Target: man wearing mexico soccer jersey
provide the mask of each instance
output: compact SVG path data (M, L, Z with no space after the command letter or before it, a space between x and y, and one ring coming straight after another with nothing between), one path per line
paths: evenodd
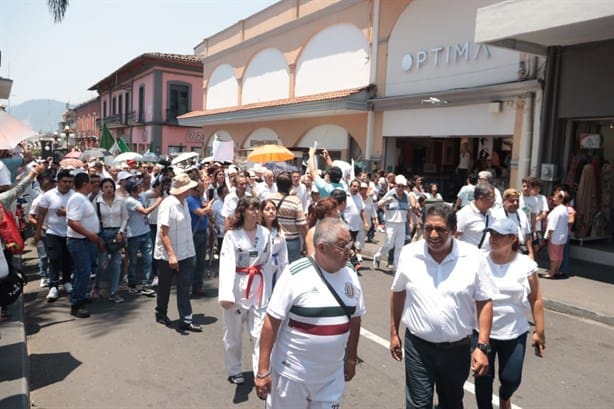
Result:
M357 274L348 262L352 243L347 225L339 219L327 218L320 221L316 227L313 239L315 247L314 259L302 258L288 266L276 285L269 303L261 335L259 366L255 379L256 390L261 399L267 399L267 408L325 408L338 407L344 388L344 382L350 381L355 374L361 317L365 312L364 300Z

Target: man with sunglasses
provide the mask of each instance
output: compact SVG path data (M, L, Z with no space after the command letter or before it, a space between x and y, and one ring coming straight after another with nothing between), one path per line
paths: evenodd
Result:
M475 377L486 375L488 367L489 336L492 325L492 296L497 290L489 274L484 260L476 247L455 239L456 216L450 205L436 204L427 208L424 224L424 239L407 245L402 249L397 270L392 284L391 307L391 328L390 351L393 358L398 361L405 359L406 377L406 405L408 409L433 407L433 395L436 386L440 408L463 408L463 386L471 368ZM470 351L470 336L475 327L479 328L478 346L474 351ZM401 319L405 327L403 355L403 343L399 330Z

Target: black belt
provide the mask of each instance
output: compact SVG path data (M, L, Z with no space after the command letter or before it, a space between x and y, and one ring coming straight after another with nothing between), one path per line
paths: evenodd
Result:
M104 230L119 229L121 227L103 227L103 231Z
M77 238L69 237L66 239L73 240L88 240L88 238Z
M424 344L432 347L436 349L451 349L463 346L469 347L470 343L470 337L468 336L456 341L450 342L446 342L436 343L427 341L412 334L406 330L408 334L412 341Z

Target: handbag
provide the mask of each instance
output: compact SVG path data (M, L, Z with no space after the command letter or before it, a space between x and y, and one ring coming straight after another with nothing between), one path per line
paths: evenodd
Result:
M0 236L6 248L13 254L20 254L24 248L24 241L22 235L17 226L14 215L10 212L0 203L0 212L1 216L0 227Z
M25 276L10 266L9 265L4 252L0 250L0 278L0 303L0 307L5 307L15 302L22 293L25 285L27 281Z
M109 238L104 238L104 244L105 248L108 253L114 253L120 250L126 246L126 241L122 235L122 240L117 240L116 235ZM100 202L96 202L97 211L99 219L101 235L104 230L101 219Z

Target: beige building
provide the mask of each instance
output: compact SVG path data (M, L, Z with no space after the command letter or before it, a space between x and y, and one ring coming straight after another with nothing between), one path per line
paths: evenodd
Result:
M531 167L534 128L537 124L541 93L537 79L540 60L527 54L473 43L477 8L495 3L491 0L302 0L283 0L202 41L194 50L204 65L203 88L203 110L191 112L178 118L181 125L201 126L208 146L216 139L233 140L239 162L248 149L263 143L277 143L292 148L308 148L316 142L340 159L362 161L363 166L400 171L409 175L422 174L429 180L439 182L446 198L455 195L459 178L454 176L462 148L470 152L472 168L493 168L501 184L519 185L521 176L529 174Z

